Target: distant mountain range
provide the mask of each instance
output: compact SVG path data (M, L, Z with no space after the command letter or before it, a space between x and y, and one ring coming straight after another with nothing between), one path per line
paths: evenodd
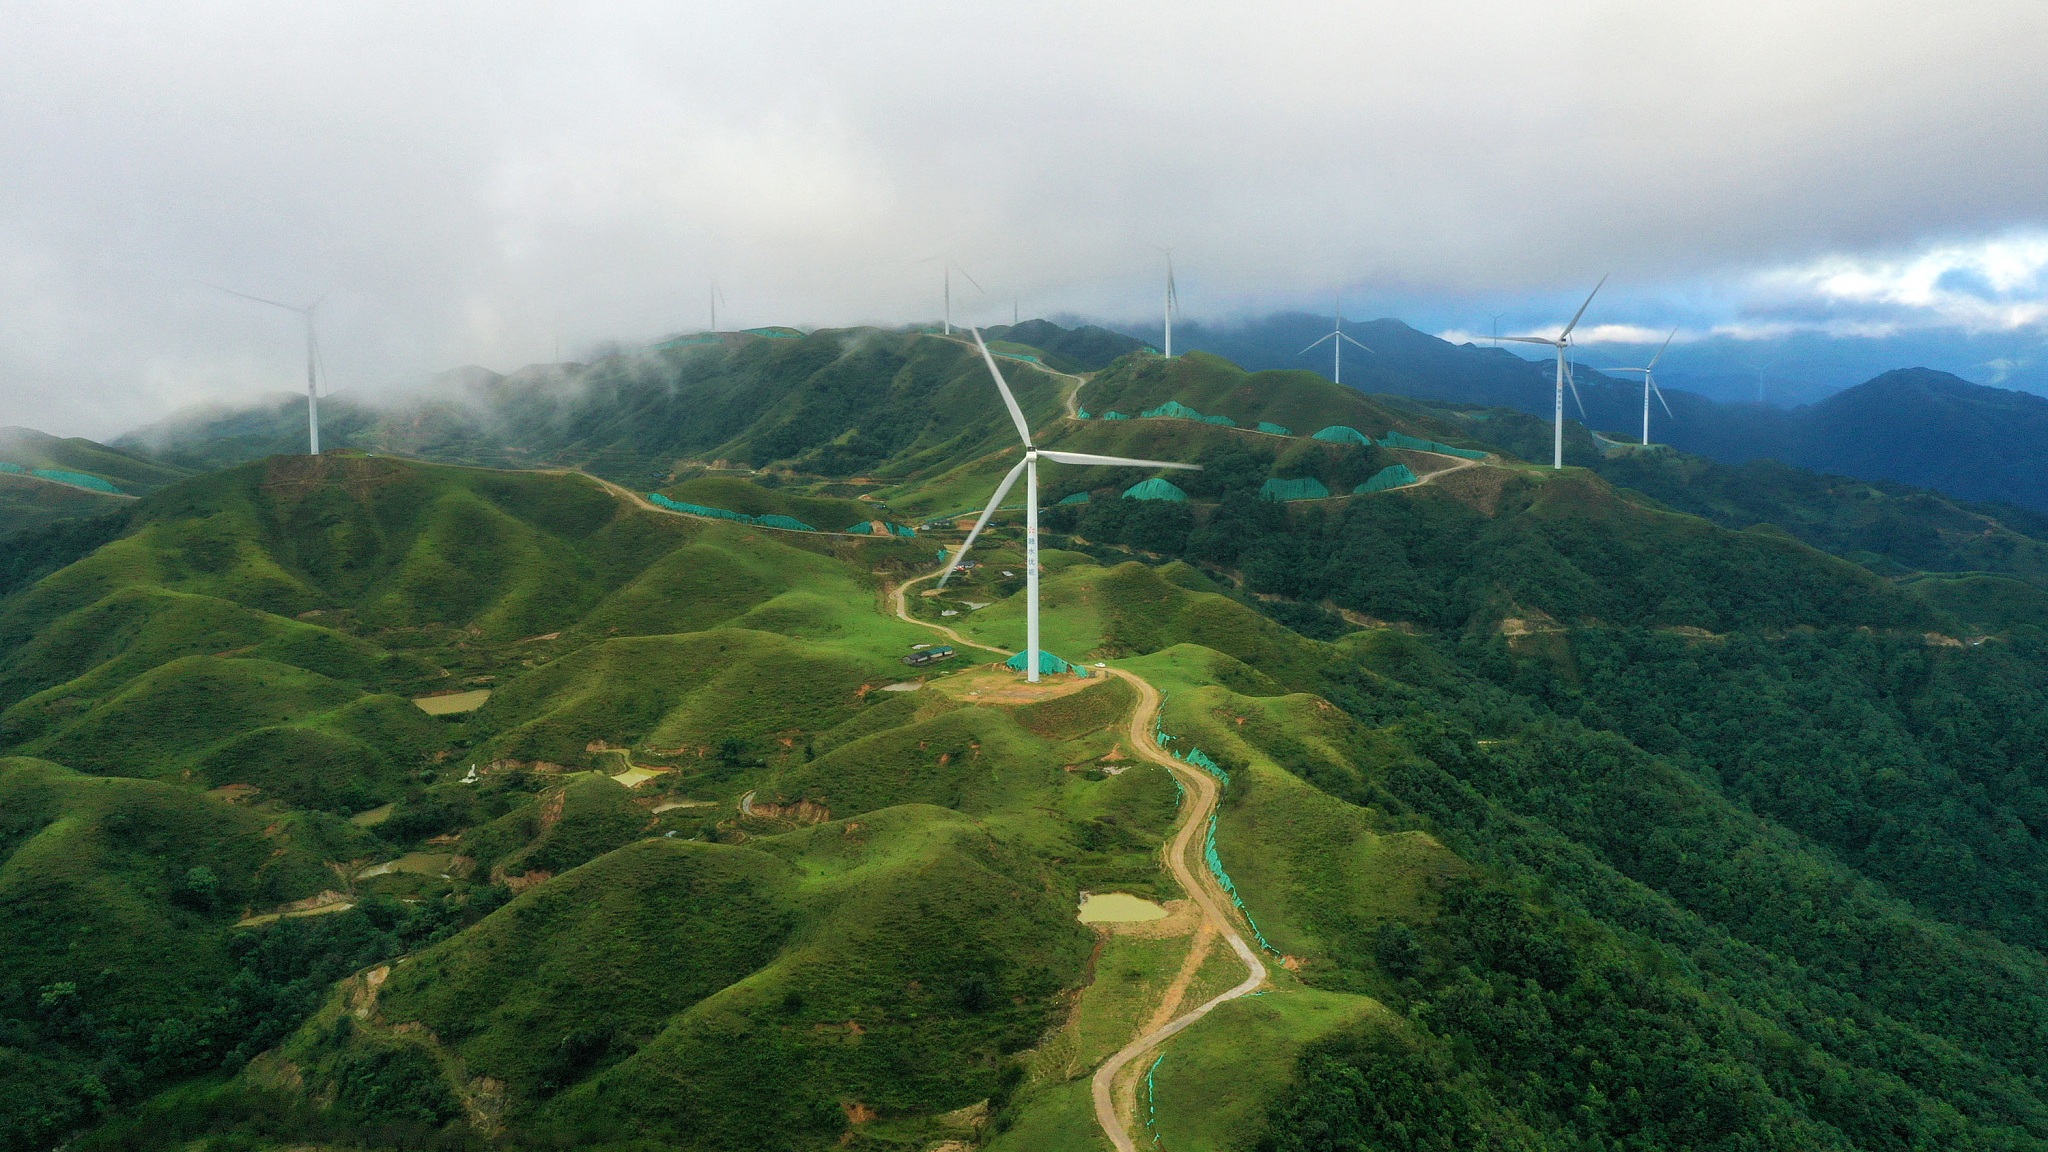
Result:
M1767 458L1823 472L1913 484L1972 500L1994 500L2048 512L2048 399L2029 393L1985 386L1937 370L1911 368L1892 371L1814 403L1798 407L1722 402L1676 388L1664 388L1673 416L1653 407L1651 440L1732 464ZM1345 323L1343 330L1373 351L1346 350L1343 382L1364 391L1435 401L1505 407L1548 418L1553 409L1553 367L1498 348L1453 344L1391 319ZM1333 367L1327 346L1305 357L1300 350L1330 330L1329 317L1289 312L1239 327L1176 325L1175 349L1210 351L1253 370L1306 367L1329 375ZM1611 363L1616 357L1582 352L1575 373L1585 424L1614 438L1633 442L1640 437L1642 394L1639 380L1606 376L1588 364ZM1567 396L1567 417L1580 420L1580 406Z

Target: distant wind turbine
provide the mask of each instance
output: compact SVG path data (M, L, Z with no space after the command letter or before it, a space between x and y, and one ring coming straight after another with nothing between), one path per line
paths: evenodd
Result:
M1040 671L1038 498L1037 462L1041 458L1065 464L1200 470L1201 465L1114 457L1036 449L1024 416L978 329L969 327L1024 447L1024 457L1002 480L988 504L938 583L942 588L1022 473L1026 478L1026 532L1027 622L1026 661L1028 682L1038 682Z
M1332 342L1334 355L1333 374L1333 382L1341 384L1341 350L1343 342L1347 341L1362 350L1369 353L1373 350L1341 331L1341 303L1338 304L1333 330L1302 350L1298 355L1304 355L1326 341Z
M715 277L710 282L707 294L710 322L709 332L715 334L718 330L718 321L717 317L719 304L725 301L725 297Z
M1163 309L1164 315L1164 329L1163 354L1168 359L1173 358L1172 341L1173 317L1178 308L1177 292L1172 263L1171 250L1166 250L1166 278Z
M1654 382L1654 366L1661 358L1678 329L1674 328L1647 366L1636 368L1609 368L1601 371L1613 373L1617 372L1642 373L1644 377L1642 444L1647 447L1650 442L1650 398L1653 391L1669 416L1675 417L1661 392Z
M1556 384L1554 418L1554 469L1562 469L1562 454L1564 413L1563 398L1567 383L1571 383L1574 399L1578 400L1574 381L1570 379L1567 351L1571 344L1570 336L1607 277L1603 277L1556 339L1524 336L1494 336L1492 339L1554 346L1556 353ZM1579 400L1579 407L1584 418L1583 402Z
M936 256L927 258L920 263L941 262L943 271L944 313L943 328L945 335L952 335L951 314L951 273L958 270L982 295L987 295L986 290L967 272L948 257Z
M315 315L320 299L306 306L298 306L258 297L209 283L209 287L240 298L276 307L299 314L304 317L307 348L307 367L309 455L316 456L320 454L317 383L317 343L315 327Z

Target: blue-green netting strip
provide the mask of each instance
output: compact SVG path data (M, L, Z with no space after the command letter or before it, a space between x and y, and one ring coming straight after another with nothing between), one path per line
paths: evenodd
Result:
M1156 1129L1157 1110L1156 1103L1156 1091L1154 1076L1157 1068L1163 1060L1163 1052L1148 1069L1146 1078L1148 1114L1147 1119L1147 1127L1154 1130L1152 1134L1154 1146L1158 1145L1161 1139Z
M1213 875L1245 918L1246 922L1260 946L1276 956L1281 954L1263 935L1221 862L1215 841L1218 813L1212 810L1205 838L1205 859ZM1197 747L1183 754L1174 751L1167 745L1177 739L1165 734L1155 714L1154 737L1159 747L1184 762L1200 767L1227 788L1230 782L1229 774ZM1161 707L1163 712L1166 696L1162 694Z

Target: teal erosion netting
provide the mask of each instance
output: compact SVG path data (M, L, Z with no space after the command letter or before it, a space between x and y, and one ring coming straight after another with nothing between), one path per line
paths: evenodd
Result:
M803 338L801 333L779 331L771 328L755 328L742 330L744 334L770 338L799 339Z
M679 337L652 345L656 349L663 349L723 342L722 338L714 334L700 334L689 336Z
M1169 400L1154 408L1140 413L1142 417L1150 418L1165 417L1204 420L1203 414L1196 410L1173 400Z
M1243 916L1248 927L1260 946L1276 956L1282 954L1265 939L1222 864L1215 840L1219 806L1211 811L1204 844L1205 860L1212 874ZM1175 738L1165 734L1155 715L1154 738L1160 748L1183 762L1200 768L1219 781L1226 790L1230 786L1229 774L1196 746L1183 755L1168 747ZM1163 694L1160 707L1163 712L1166 698ZM1180 789L1178 779L1175 786Z
M1412 437L1391 429L1383 440L1378 441L1379 446L1425 451L1476 460L1487 457L1484 452L1456 448L1439 442Z
M1348 426L1337 425L1324 428L1312 434L1312 438L1326 442L1355 444L1362 446L1369 446L1373 444L1371 438Z
M1148 1130L1152 1130L1152 1139L1155 1146L1159 1145L1160 1137L1156 1130L1156 1122L1157 1114L1154 1075L1158 1066L1163 1060L1162 1052L1148 1069L1146 1077L1147 1107L1148 1107L1147 1124Z
M1285 426L1265 421L1257 422L1256 430L1265 433L1283 436L1291 436L1291 430Z
M0 472L19 474L31 474L40 478L70 485L108 493L119 494L120 490L110 482L97 476L63 470L45 469L30 469L20 465L0 462Z
M1090 672L1084 667L1070 663L1047 651L1039 650L1039 674L1070 674L1082 677L1090 676ZM1027 670L1025 654L1020 652L1006 660L1004 665L1012 671L1023 672Z
M1396 464L1383 469L1368 480L1354 489L1354 494L1365 494L1397 488L1418 483L1418 476L1405 464Z
M1058 506L1087 504L1090 499L1090 493L1086 491L1071 494L1056 502Z
M1312 477L1290 479L1269 478L1263 485L1259 494L1261 498L1280 501L1319 499L1330 496L1330 490L1320 481Z
M646 498L649 502L669 510L752 525L795 531L819 531L811 526L793 518L779 514L751 515L674 500L657 493L649 493Z
M1125 420L1131 417L1113 410L1103 414L1100 418L1106 420Z
M1085 408L1077 408L1077 418L1083 420L1087 420L1092 418Z
M1144 481L1127 490L1122 494L1123 498L1146 500L1164 500L1184 503L1190 499L1183 490L1163 479L1155 477Z
M885 534L899 536L916 536L916 531L906 526L879 521L862 521L843 530L845 534ZM880 525L881 533L877 532L876 525Z
M1210 424L1228 427L1237 427L1236 422L1227 416L1216 415L1201 417L1202 422Z

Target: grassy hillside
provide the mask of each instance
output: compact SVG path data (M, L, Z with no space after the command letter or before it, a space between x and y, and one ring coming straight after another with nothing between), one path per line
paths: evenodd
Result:
M0 1103L0 1147L152 1148L201 1141L267 1147L1100 1148L1086 1086L1099 1062L1141 1032L1244 978L1159 864L1184 788L1129 745L1135 689L1107 676L1022 686L983 650L913 669L898 658L937 635L892 617L893 583L927 571L958 528L887 538L799 533L651 511L576 474L499 472L344 455L253 462L156 491L79 558L0 601L0 743L0 814L29 811L0 841L0 931L22 980L0 983L0 1066L39 1086ZM2048 663L2029 583L1938 574L1904 587L1768 524L1723 525L1754 502L1703 472L1688 482L1727 502L1698 517L1600 474L1259 433L1179 418L1060 420L1067 378L1018 372L1045 444L1202 462L1185 503L1118 499L1143 474L1045 467L1047 498L1091 494L1047 513L1045 646L1073 659L1117 664L1162 692L1166 747L1214 763L1224 787L1213 840L1270 980L1172 1039L1132 1073L1139 1144L1166 1147L2042 1147L2048 941L2038 900ZM668 490L681 500L800 518L922 517L976 507L1017 450L959 342L903 333L794 333L679 344L589 368L615 406L541 393L537 376L460 381L533 429L574 429L594 459L696 461ZM1126 355L1079 392L1225 414L1453 441L1495 422L1408 411L1280 372L1256 380L1208 358ZM1022 646L1022 547L1012 512L977 547L983 567L906 597L914 615L1005 650ZM1258 496L1267 479L1316 478L1335 490L1398 461L1431 478L1410 488L1281 503ZM1157 900L1163 918L1095 928L1076 921L1083 891ZM1847 540L1871 534L1834 489L1783 496ZM1957 617L2004 620L1999 636L1964 635Z

